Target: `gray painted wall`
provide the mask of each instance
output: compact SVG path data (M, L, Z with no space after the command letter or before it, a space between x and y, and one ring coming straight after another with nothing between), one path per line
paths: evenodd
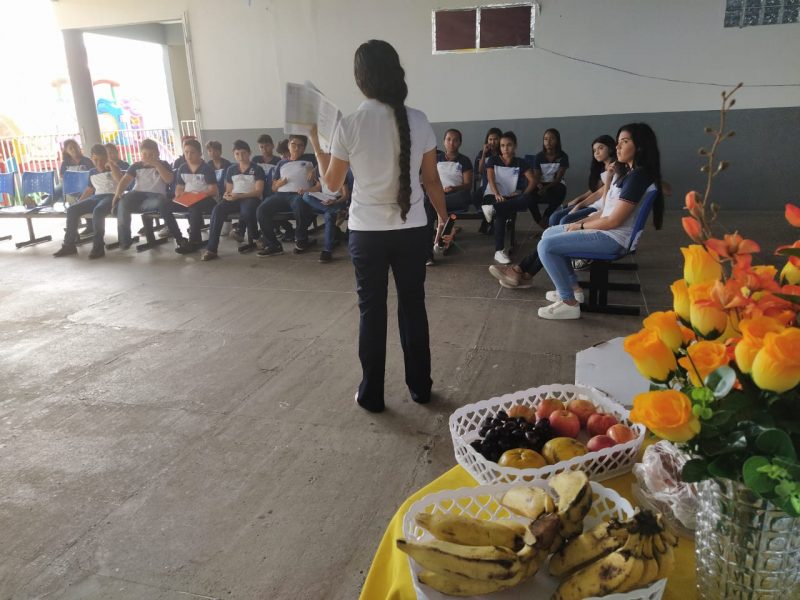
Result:
M515 132L519 141L518 155L532 154L540 150L543 131L550 126L560 130L564 150L569 154L571 167L567 174L568 197L577 195L586 189L590 159L590 143L596 136L606 133L614 136L621 125L634 121L644 121L653 127L658 136L661 153L663 178L673 185L673 196L668 201L668 208L681 209L687 190L705 190L705 175L699 171L703 162L696 152L704 144L707 148L712 137L702 132L705 126L718 126L719 114L715 111L606 115L470 122L433 123L439 140L447 128L456 127L462 131L464 141L461 151L472 159L481 147L487 128L494 126ZM714 198L723 208L747 210L781 210L787 201L797 202L800 194L800 107L734 110L729 114L728 125L737 135L722 144L719 156L731 163L731 168L715 179ZM230 157L234 139L245 139L257 153L256 138L263 132L271 134L276 141L285 137L279 129L250 130L203 130L203 141L216 140L222 142L226 157Z

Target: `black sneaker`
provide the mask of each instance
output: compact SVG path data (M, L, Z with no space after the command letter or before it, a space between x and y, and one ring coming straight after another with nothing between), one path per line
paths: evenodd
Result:
M72 255L77 255L77 247L74 245L70 245L64 244L59 250L52 255L55 257L62 257Z
M427 265L425 266L434 266L437 264L436 263L433 256L429 256L431 257L428 257L425 264Z
M88 256L89 259L97 259L101 258L105 256L105 249L102 247L93 247Z
M332 260L332 253L329 251L323 250L320 252L319 261L321 263L330 263Z
M175 252L182 255L189 254L194 252L198 249L197 245L192 243L184 238L183 238L177 242L179 243L175 249Z
M295 238L294 231L287 231L280 236L280 240L287 243L293 243L295 242Z
M294 254L301 254L305 252L317 244L316 239L309 239L304 241L298 241L295 243Z
M283 246L271 246L257 252L257 257L268 257L280 255L284 254Z
M238 247L238 252L242 254L250 253L251 252L257 249L256 244L254 243L244 243Z

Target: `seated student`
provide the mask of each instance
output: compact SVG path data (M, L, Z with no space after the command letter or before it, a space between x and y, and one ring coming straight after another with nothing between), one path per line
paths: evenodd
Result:
M543 149L535 155L533 168L536 179L536 187L532 211L534 218L542 228L546 228L551 215L563 202L566 195L566 187L563 181L564 175L569 166L569 160L567 154L561 148L560 133L555 129L551 128L546 130L543 136ZM546 203L547 207L543 215L539 216L538 203Z
M332 259L332 252L337 242L336 237L338 229L336 224L340 211L348 205L351 195L353 179L352 172L348 171L344 185L336 192L332 192L322 183L317 170L316 174L318 183L302 196L304 206L300 206L297 216L301 219L298 221L297 234L298 240L308 240L308 227L314 215L320 214L324 216L324 235L323 248L320 253L319 263L329 263ZM306 208L310 210L301 210Z
M211 167L203 160L201 143L193 138L184 141L183 149L185 161L176 171L175 188L175 201L170 200L164 197L159 206L159 213L170 233L175 238L177 254L187 254L198 250L202 244L201 232L204 224L204 214L210 213L215 206L218 189L215 174ZM174 211L189 213L189 240L184 238L174 216Z
M281 158L274 154L274 143L272 137L267 134L261 134L258 139L258 143L261 154L252 158L252 162L259 165L265 173L266 178L264 188L265 192L264 197L268 196L271 192L272 175L276 165L280 162ZM240 242L244 241L245 224L243 220L239 220L236 227L231 233L231 237ZM249 245L241 248L242 251L250 251L255 248L255 245ZM254 235L253 239L258 240L260 236ZM291 231L293 237L293 232L291 227L286 231Z
M175 159L172 165L172 169L176 172L182 165L186 163L185 155L181 154ZM181 137L181 148L183 148L186 141L189 140L196 140L196 136L190 135L185 135Z
M592 158L589 177L589 189L585 192L568 203L566 207L560 208L553 212L548 222L549 226L568 223L580 220L592 213L602 209L603 194L602 192L608 167L615 162L616 158L615 144L613 138L607 135L601 135L592 142Z
M118 223L118 232L119 246L121 250L128 250L132 243L130 226L132 213L157 210L167 193L167 186L174 181L174 175L168 163L159 159L159 150L158 145L153 139L145 139L140 144L141 160L131 165L119 182L112 203L112 212L116 211ZM126 190L132 181L134 185L133 190L127 193Z
M494 218L495 253L494 260L501 264L510 264L510 259L504 248L506 222L520 209L532 209L534 200L533 191L536 183L533 172L523 159L516 156L517 138L513 132L509 131L502 134L500 142L500 155L488 158L485 164L488 182L482 208L486 221L490 224Z
M229 215L237 212L242 213L245 203L258 205L263 194L265 176L262 168L251 162L250 157L251 153L249 144L241 140L235 140L233 148L233 152L236 162L229 167L226 173L226 190L220 202L212 209L208 241L201 260L206 261L218 258L218 246L223 224ZM247 228L253 232L252 224Z
M289 139L284 139L279 142L276 147L275 152L279 155L281 159L289 159L290 155L289 146Z
M121 159L119 153L117 146L113 143L110 142L103 145L106 149L109 161L116 163L120 170L127 171L130 165L126 161Z
M485 164L487 160L491 157L499 155L500 139L503 133L499 128L493 127L488 130L485 139L484 144L481 150L476 156L474 161L473 180L476 187L473 201L476 207L480 209L487 184ZM479 229L479 233L489 233L491 228L489 223L485 220L482 220Z
M470 203L473 174L473 166L467 157L459 152L462 141L462 135L459 129L451 129L446 130L443 142L444 150L437 153L437 166L444 191L447 208L448 212L468 209Z
M90 158L83 155L81 147L76 140L69 138L62 143L62 161L59 167L59 173L62 180L66 171L88 171L95 167ZM54 188L54 196L45 200L43 205L51 205L55 203L64 201L63 194L63 186L60 184Z
M89 184L82 194L78 202L68 207L66 213L66 229L63 243L61 249L54 253L54 257L60 257L77 254L78 230L81 215L91 214L94 224L94 236L92 249L89 254L90 259L100 258L105 255L104 242L104 231L105 219L111 210L111 204L118 183L124 175L115 162L108 160L107 149L102 145L98 144L91 147L91 159L94 166L89 172Z
M307 137L302 135L289 135L290 158L280 161L276 167L272 184L272 193L262 202L257 211L258 222L262 237L264 248L257 253L260 258L283 254L283 248L274 231L274 216L280 212L294 211L296 216L301 212L302 195L316 183L314 176L314 165L311 161L302 159L307 145ZM317 240L301 239L295 242L295 253L303 253L315 244ZM297 234L302 235L298 228Z
M206 145L206 150L208 158L208 165L214 170L217 183L218 183L218 198L221 199L225 192L225 178L227 170L232 163L222 156L222 146L220 142L216 141L209 141Z
M580 303L584 298L568 254L581 253L623 254L630 243L633 227L645 195L654 190L661 190L660 155L655 134L649 126L643 123L634 123L621 127L617 136L617 160L602 210L594 213L578 222L550 227L544 232L536 250L516 266L500 267L490 266L490 273L506 287L530 287L532 277L544 267L557 289L547 293L545 298L553 303L538 310L539 317L546 319L576 319L580 317ZM660 192L653 205L653 220L657 230L663 223L664 200Z

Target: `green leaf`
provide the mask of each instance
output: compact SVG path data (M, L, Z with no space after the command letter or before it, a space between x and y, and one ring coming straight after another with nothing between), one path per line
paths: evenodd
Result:
M732 479L736 480L740 471L740 467L738 461L728 455L724 456L721 456L709 463L707 469L710 474L715 477L720 478Z
M759 451L767 455L774 456L779 456L794 459L797 457L794 446L791 439L787 433L778 429L768 429L759 435L756 439L756 446Z
M784 300L791 302L795 304L800 304L800 296L780 293L773 293L773 295Z
M776 250L776 254L786 256L793 256L800 257L800 248L794 247L787 247Z
M703 424L703 428L710 427L721 429L730 422L733 416L733 412L726 410L718 410L705 422Z
M689 483L698 482L708 478L709 477L707 460L701 459L691 459L684 464L682 471L682 481Z
M773 493L775 481L766 474L760 471L761 468L770 465L770 461L765 457L761 456L752 456L745 461L742 468L743 479L746 486L755 492L763 496Z
M715 398L721 398L726 396L732 389L736 381L736 373L730 366L722 366L717 369L708 375L705 381L707 388L711 390Z
M720 400L720 407L728 411L737 412L753 407L757 400L739 391L733 391Z

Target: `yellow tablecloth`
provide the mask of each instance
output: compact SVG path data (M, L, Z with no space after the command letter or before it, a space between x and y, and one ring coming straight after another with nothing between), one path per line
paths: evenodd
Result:
M448 489L455 489L463 487L473 487L478 485L462 467L456 466L408 498L400 507L392 519L381 541L372 563L360 596L360 600L416 600L411 578L411 574L406 555L396 549L395 540L403 536L402 527L402 520L410 505L428 494ZM691 600L696 597L694 545L682 537L676 551L676 568L667 585L663 600ZM635 479L631 472L600 483L605 486L613 489L632 502L631 486Z

